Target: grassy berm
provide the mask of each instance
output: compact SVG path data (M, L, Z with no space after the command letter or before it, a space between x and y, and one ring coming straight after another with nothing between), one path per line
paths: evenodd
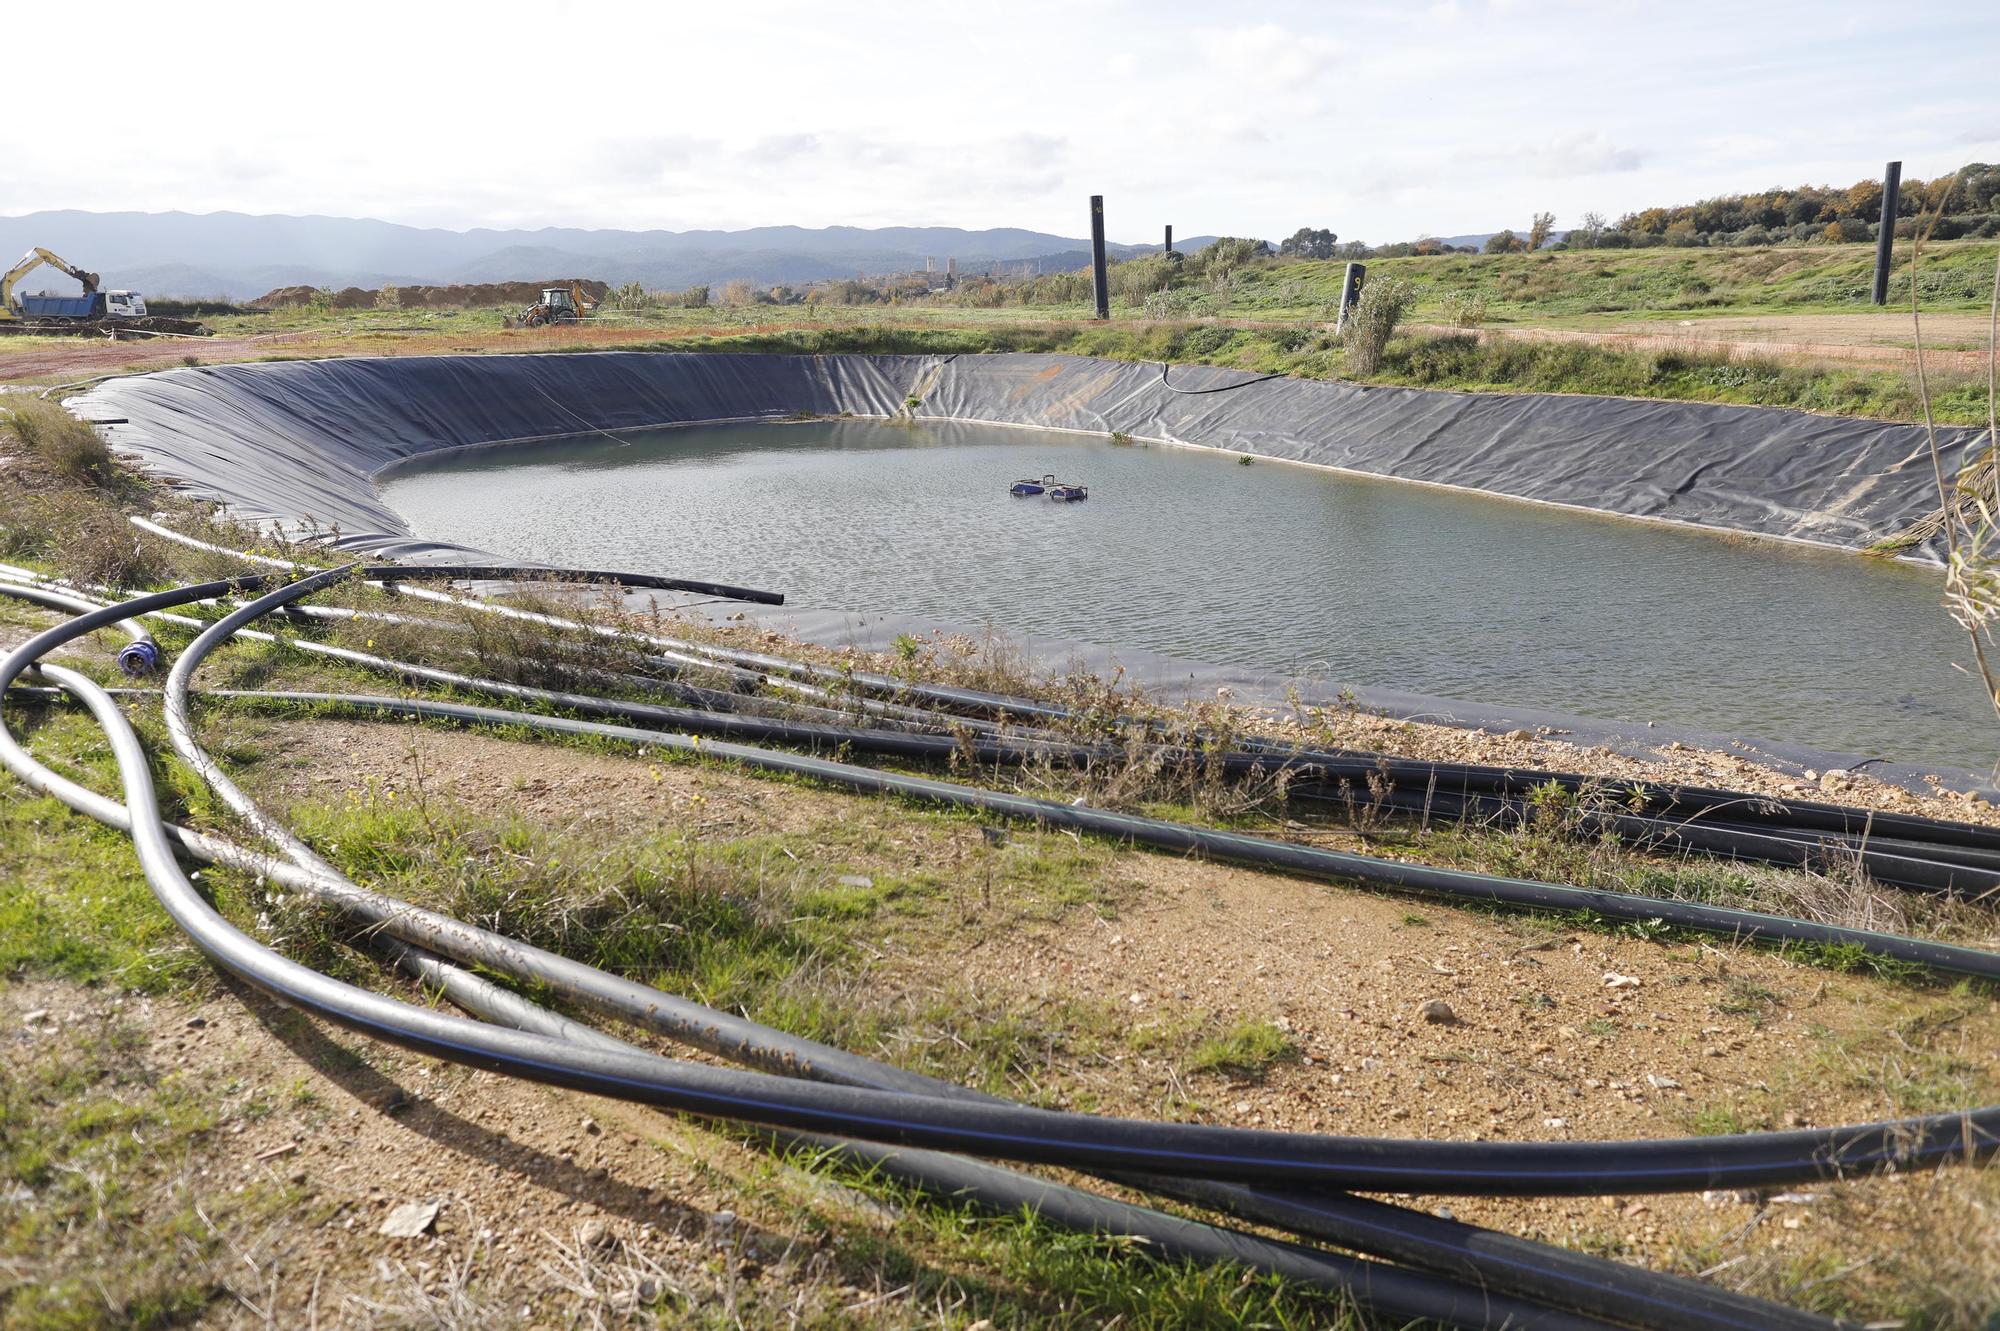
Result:
M337 309L320 303L201 315L219 335L196 343L36 337L0 338L0 383L62 384L101 374L188 364L323 357L629 349L780 352L789 354L1046 352L1218 365L1311 378L1473 391L1579 393L1766 406L1902 421L1921 420L1910 291L1922 307L1932 414L1943 424L1987 423L1986 364L1999 244L1969 239L1930 246L1913 273L1910 245L1900 246L1887 309L1868 304L1873 246L1853 244L1575 251L1372 259L1370 283L1408 283L1412 302L1378 357L1360 357L1333 329L1343 264L1258 258L1226 272L1146 258L1112 266L1112 320L1096 324L1081 275L997 283L971 276L954 292L894 298L858 283L746 293L741 302L687 307L678 293L641 293L581 324L529 329L502 327L511 310L496 308Z
M1115 1114L1332 1132L1492 1140L1646 1137L1848 1122L2000 1099L2000 1007L1988 992L1872 970L1839 953L1785 953L1574 919L1498 914L1217 865L760 776L708 759L209 701L198 709L202 738L251 793L362 882L769 1023L1036 1104ZM918 1196L811 1157L778 1158L728 1130L415 1058L284 1009L219 978L154 905L124 838L0 780L0 1329L216 1327L1366 1327L1341 1299L1230 1270L1180 1268L1106 1241ZM1403 1199L1482 1224L1867 1320L1971 1331L2000 1303L1999 1190L1990 1171L1830 1182L1781 1197L1730 1194L1554 1200ZM1526 827L1427 828L1378 816L1366 790L1333 816L1286 805L1282 791L1125 763L1086 773L961 771L962 778L1444 864L1857 920L1994 946L1992 911L1909 899L1859 880L1648 856L1576 833L1575 805L1551 799ZM87 581L150 587L229 566L136 536L124 513L161 510L229 541L252 542L119 469L78 425L31 404L0 435L0 559ZM1648 768L1542 737L1483 737L1342 711L1271 719L1216 704L1162 722L1630 775ZM255 880L205 870L197 880L223 912L277 949L357 983L424 1003L346 920ZM580 643L465 615L454 632L338 623L289 631L528 679L575 678ZM1003 644L939 640L859 665L1062 697L1093 715L1147 705L1100 679L1026 677ZM5 719L47 763L103 790L116 788L101 734L72 706L10 699ZM395 684L280 647L240 644L202 670L203 687L394 689ZM131 699L173 818L249 839L172 758L153 700ZM1725 754L1679 753L1653 771L1776 791L1786 782ZM1859 779L1833 797L1991 820L1986 806L1904 796ZM55 617L0 597L0 643L17 644ZM65 654L65 663L112 683L107 636ZM765 643L747 630L686 623L675 631ZM366 609L381 596L347 587L326 599ZM581 592L554 597L571 614L595 614ZM1434 999L1456 1019L1419 1019Z

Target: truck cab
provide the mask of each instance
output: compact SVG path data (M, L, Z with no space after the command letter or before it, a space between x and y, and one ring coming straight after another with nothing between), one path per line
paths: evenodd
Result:
M113 319L126 318L147 318L147 308L143 295L137 291L113 290L105 292L105 316Z

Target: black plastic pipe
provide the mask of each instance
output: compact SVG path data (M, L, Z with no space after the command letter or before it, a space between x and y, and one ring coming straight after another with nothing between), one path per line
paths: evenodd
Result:
M12 672L10 675L6 675L6 679L0 679L0 685L4 685L4 681L12 676ZM652 739L652 735L644 735L644 739ZM524 719L524 717L518 717L518 713L516 713L516 719ZM600 727L600 729L612 729L612 727ZM382 699L372 699L372 701L382 701ZM124 610L130 610L130 608L124 608ZM118 608L113 609L118 611ZM12 664L12 659L9 663ZM698 740L695 744L698 745Z
M1592 1193L1739 1186L1981 1157L1993 1153L2000 1107L1838 1129L1643 1143L1477 1143L1378 1141L1172 1124L1152 1124L779 1081L760 1075L678 1064L671 1079L616 1066L550 1060L546 1048L513 1046L486 1032L470 1033L381 1010L343 985L299 968L271 971L223 935L209 935L218 962L300 1004L394 1041L480 1066L513 1068L523 1075L705 1114L800 1130L1085 1167L1385 1191ZM990 798L1011 809L1041 803L860 769L789 755L628 730L622 738L814 774L843 775L891 793ZM204 592L196 590L128 601L44 633L0 661L0 691L43 653L103 624ZM387 709L443 708L473 719L603 734L625 729L599 723L378 699ZM0 732L0 754L15 768L20 752L10 736ZM1653 902L1654 916L1683 903ZM1067 809L1072 816L1095 816L1097 811Z

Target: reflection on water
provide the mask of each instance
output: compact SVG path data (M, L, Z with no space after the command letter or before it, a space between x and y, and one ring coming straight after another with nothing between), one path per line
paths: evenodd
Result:
M384 480L385 498L422 535L545 562L689 575L783 590L795 605L910 614L1432 694L1676 724L1888 756L1990 765L2000 738L1976 686L1950 665L1966 652L1941 608L1935 576L1910 566L1556 510L1188 449L1114 445L1100 438L987 426L846 421L667 430L621 442L582 439L451 460ZM1009 497L1011 480L1050 472L1091 486L1084 504Z

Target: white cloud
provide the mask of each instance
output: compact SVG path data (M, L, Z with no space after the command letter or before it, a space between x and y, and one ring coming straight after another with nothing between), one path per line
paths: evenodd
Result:
M1239 84L1241 91L1251 92L1273 88L1291 90L1316 84L1331 74L1343 49L1341 43L1329 37L1288 29L1271 22L1249 27L1201 32L1196 38L1216 73Z
M1511 169L1528 171L1540 177L1551 178L1637 171L1642 168L1649 154L1645 149L1618 145L1603 134L1594 132L1564 135L1532 143L1516 144L1495 149L1463 150L1457 156L1461 163L1482 159Z
M154 68L217 71L215 99L196 121L141 124L129 101L74 97L71 51L51 37L10 48L12 102L65 108L59 145L27 114L0 119L0 213L59 208L338 213L444 226L735 227L762 224L1023 226L1084 235L1086 196L1103 192L1114 237L1150 240L1164 221L1181 233L1287 234L1305 223L1375 240L1524 226L1533 210L1618 212L1801 179L1852 182L1901 154L1908 175L1928 178L1993 152L1990 54L2000 47L2000 14L1988 0L1935 0L1873 25L1861 0L1817 0L1810 26L1785 11L1700 0L1664 7L1553 0L1502 8L1483 1L1269 0L1238 18L1207 0L1015 0L1006 13L909 1L737 0L727 7L592 0L491 0L480 8L348 0L337 9L204 0L202 23L154 0L93 0L93 22ZM1882 62L1925 71L1924 84L1881 119L1802 114L1837 89L1870 88Z

